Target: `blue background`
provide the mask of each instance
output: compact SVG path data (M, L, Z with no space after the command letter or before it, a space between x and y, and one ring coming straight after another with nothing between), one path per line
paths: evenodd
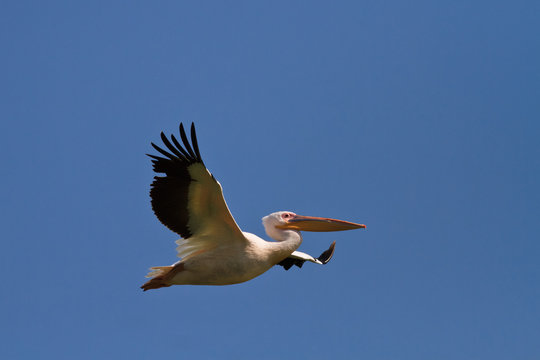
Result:
M1 68L0 91L2 271L0 340L3 359L150 359L173 358L198 359L354 359L540 359L540 247L537 233L540 211L540 65L540 3L536 1L199 1L113 1L79 2L4 1L0 13ZM233 215L243 229L265 237L259 218L280 209L365 223L368 230L333 233L306 233L300 250L317 255L336 239L335 258L325 267L310 264L286 272L278 267L247 283L223 287L178 286L143 293L139 288L149 267L175 262L175 235L159 223L150 209L148 191L153 176L149 159L150 141L159 142L159 132L176 133L179 122L196 123L203 160L222 184Z

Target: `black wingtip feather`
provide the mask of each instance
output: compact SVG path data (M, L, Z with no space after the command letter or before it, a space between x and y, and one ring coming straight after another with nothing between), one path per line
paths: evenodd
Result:
M192 158L196 159L196 156L188 140L182 123L180 125L180 135L185 148Z
M336 241L334 241L328 249L321 254L318 258L318 260L322 262L323 264L327 264L331 259L333 256L335 248Z
M195 126L193 122L191 125L191 139L193 147L194 150L198 161L202 161L198 146L198 142L197 140Z
M158 146L153 143L151 143L152 147L163 155L170 159L170 160L174 160L175 158L175 156L162 149Z
M150 154L144 154L147 156L153 158L151 159L156 159L151 161L153 162L157 160L166 160L162 158L161 157Z

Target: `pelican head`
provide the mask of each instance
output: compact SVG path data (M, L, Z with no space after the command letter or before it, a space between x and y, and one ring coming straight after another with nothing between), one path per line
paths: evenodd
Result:
M362 228L366 228L364 224L359 224L346 221L320 217L305 216L296 214L290 211L279 211L266 216L262 220L263 224L268 235L275 239L280 239L282 236L283 230L304 231L324 232L349 230Z

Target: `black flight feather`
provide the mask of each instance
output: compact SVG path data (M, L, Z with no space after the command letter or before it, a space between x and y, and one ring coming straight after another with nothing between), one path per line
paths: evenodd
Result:
M196 156L192 149L190 144L187 138L186 134L184 130L183 124L181 122L180 127L180 135L182 140L185 147L185 148L192 158L196 159Z

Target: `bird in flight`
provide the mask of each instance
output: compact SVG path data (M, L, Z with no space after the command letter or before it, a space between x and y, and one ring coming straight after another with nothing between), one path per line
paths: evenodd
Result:
M168 228L182 237L177 242L177 255L182 259L172 265L152 267L147 277L151 279L141 286L144 291L174 285L227 285L245 282L262 274L277 264L287 270L294 265L300 267L307 261L317 264L326 264L331 258L334 252L335 242L317 258L297 250L303 240L300 231L338 231L365 228L365 225L334 219L299 215L289 211L279 211L264 217L262 221L267 235L275 241L266 241L255 235L241 230L232 216L224 199L221 185L206 168L200 154L194 124L191 125L191 144L181 123L179 126L181 144L173 134L169 140L162 131L161 138L167 151L152 143L153 148L162 156L151 155L154 171L163 176L155 176L150 191L152 209L159 220Z

